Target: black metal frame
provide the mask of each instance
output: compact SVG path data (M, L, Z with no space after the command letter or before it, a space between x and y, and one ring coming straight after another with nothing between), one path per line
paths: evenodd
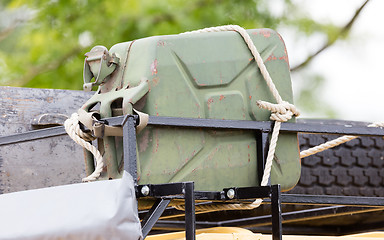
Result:
M354 213L361 213L377 211L384 211L384 198L368 197L321 196L281 194L279 185L265 186L267 187L227 188L220 192L207 192L195 191L193 182L144 185L137 185L136 152L136 132L135 127L139 120L137 116L131 115L103 119L110 125L123 126L124 158L124 169L132 175L135 181L137 198L150 197L157 199L150 211L141 211L143 235L146 236L152 228L177 230L186 229L186 239L195 239L195 232L196 228L220 226L242 226L253 230L272 233L274 240L281 239L282 231L282 222L289 222L323 218ZM268 148L268 134L273 130L273 122L267 122L228 120L198 119L163 117L150 116L148 124L159 127L209 128L220 129L240 129L253 130L257 139L258 166L265 166L264 162ZM215 222L200 222L195 220L195 200L216 201L225 202L242 201L256 198L270 198L265 201L271 203L271 215L253 217ZM384 136L384 129L358 126L331 125L327 124L289 123L282 123L280 132L320 133L365 136ZM15 143L28 141L66 134L63 127L54 127L47 129L37 130L26 133L0 137L0 146ZM369 229L383 229L383 223L366 226L355 226L352 230L340 227L331 230L336 235L365 231ZM282 213L281 208L281 203L288 204L319 206L318 208ZM185 213L168 207L172 199L185 199ZM166 217L175 217L185 215L185 221L159 220L161 216ZM234 197L229 199L226 194L230 189L234 191ZM149 189L145 194L141 193L144 186ZM318 232L325 233L323 229L317 228ZM264 169L259 167L261 177ZM284 228L287 233L291 230ZM312 233L317 233L311 228ZM272 225L272 230L268 226Z
M136 197L151 197L157 199L155 203L142 219L142 229L144 239L157 222L172 199L177 198L183 198L185 202L185 224L186 240L195 240L196 223L195 216L195 200L237 200L259 198L270 198L272 210L272 230L273 240L282 240L282 234L281 201L280 185L275 185L262 187L232 188L227 188L220 192L212 192L194 191L194 182L171 183L163 184L137 185L136 140L136 132L135 128L138 120L137 116L127 115L123 121L124 165L124 169L132 175L136 184ZM227 191L233 191L233 195L230 199L227 195ZM144 187L148 189L145 195L141 192ZM259 136L263 137L269 137L264 133ZM269 141L263 140L262 142L265 144ZM265 150L267 146L260 146ZM264 162L264 155L262 159Z
M171 126L175 127L204 128L227 129L239 129L260 131L266 133L271 132L273 123L269 121L256 121L234 120L202 119L184 118L149 116L148 124L155 126ZM331 124L296 123L282 122L280 132L303 133L315 133L344 135L367 136L379 136L384 137L384 128L377 128L358 126L351 126ZM0 146L29 141L62 135L66 135L64 127L60 126L45 129L35 130L23 133L0 137ZM103 119L110 125L119 126L123 126L126 116L119 116Z

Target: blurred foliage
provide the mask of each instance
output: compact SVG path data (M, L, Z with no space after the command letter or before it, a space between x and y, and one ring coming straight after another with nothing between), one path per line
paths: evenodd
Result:
M319 115L330 118L338 118L337 114L333 108L328 104L322 101L322 94L324 86L324 82L325 80L323 76L319 74L310 72L304 70L300 72L300 75L296 79L297 83L296 83L299 87L299 91L297 91L295 98L300 111L305 112L308 117Z
M333 40L340 38L338 28L329 22L321 23L309 18L296 3L286 0L245 0L241 1L223 0L168 0L164 1L154 0L145 0L141 1L133 0L122 1L114 0L105 1L93 0L3 0L0 5L0 85L47 88L82 89L82 72L84 56L94 45L104 45L108 48L117 43L155 35L172 34L208 27L230 24L236 24L246 28L269 28L276 29L282 26L294 29L298 36L307 37L315 33L324 35L327 40ZM281 11L276 11L274 4L278 4ZM301 95L311 94L304 91ZM311 84L322 84L315 81ZM309 85L310 89L317 86Z

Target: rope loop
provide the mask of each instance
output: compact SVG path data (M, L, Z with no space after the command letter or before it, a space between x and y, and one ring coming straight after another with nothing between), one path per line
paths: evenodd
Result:
M76 113L73 113L70 118L69 118L64 122L64 126L67 133L75 142L92 153L95 158L96 164L96 166L94 172L90 175L85 178L82 179L83 183L84 182L94 181L98 179L103 169L104 165L103 157L97 148L91 144L89 142L95 139L96 139L92 134L83 132L80 127L79 121L78 117L80 116Z

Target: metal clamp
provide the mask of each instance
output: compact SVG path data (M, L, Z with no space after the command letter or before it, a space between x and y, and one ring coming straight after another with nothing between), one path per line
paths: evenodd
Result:
M91 49L91 51L85 54L86 57L84 63L83 77L84 83L83 87L84 91L91 91L94 85L99 85L107 81L107 77L115 70L119 62L119 58L115 54L114 52L111 56L106 47L102 46L96 46ZM93 77L96 81L92 82L91 81Z

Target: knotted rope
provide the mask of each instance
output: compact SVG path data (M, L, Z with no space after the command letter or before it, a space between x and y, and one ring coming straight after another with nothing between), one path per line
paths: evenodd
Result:
M67 133L75 142L92 153L94 157L96 162L96 166L94 172L88 176L82 179L83 182L95 181L100 175L103 169L104 165L103 158L99 151L96 147L89 143L91 141L95 139L96 139L92 134L84 132L80 129L80 126L77 113L73 113L70 118L69 118L64 122L64 126Z
M267 109L271 111L271 120L275 121L266 162L263 175L262 181L260 185L264 186L268 185L269 180L276 146L280 129L281 123L287 121L293 117L291 116L299 116L299 112L294 105L282 100L282 99L260 55L257 49L249 35L244 28L236 25L228 25L224 26L214 27L183 33L184 34L229 31L235 31L240 34L248 47L269 89L277 103L277 104L261 101L257 101L257 105L261 108ZM257 199L251 203L229 204L196 205L196 210L206 212L222 210L244 210L257 208L262 203L263 199ZM181 210L185 210L184 206L180 205L181 206L175 206L176 209Z

